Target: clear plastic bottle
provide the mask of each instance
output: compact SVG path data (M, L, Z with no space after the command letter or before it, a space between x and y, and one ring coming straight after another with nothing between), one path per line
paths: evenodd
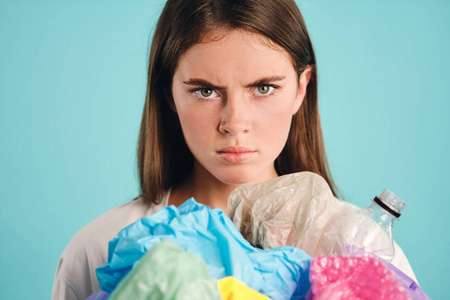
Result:
M360 209L352 213L343 215L340 238L339 236L342 251L339 251L349 255L362 255L373 254L389 262L391 262L395 254L393 235L393 221L399 218L401 211L406 203L390 191L385 189L379 196L374 198L372 205L364 209Z

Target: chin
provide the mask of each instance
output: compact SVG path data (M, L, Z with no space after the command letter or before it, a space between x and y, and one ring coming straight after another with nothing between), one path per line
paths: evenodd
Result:
M265 180L258 180L260 176L258 175L261 175L254 172L250 172L243 170L237 170L233 172L226 172L221 174L217 174L216 178L220 180L222 182L226 184L239 186L252 184L263 181Z

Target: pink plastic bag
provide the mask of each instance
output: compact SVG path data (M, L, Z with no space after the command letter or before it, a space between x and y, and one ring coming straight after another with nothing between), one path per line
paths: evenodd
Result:
M311 291L315 300L323 300L328 299L341 300L345 299L364 300L374 299L411 300L411 296L407 293L405 288L394 273L382 262L375 257L365 256L361 257L345 256L327 256L314 258L311 265L310 271Z

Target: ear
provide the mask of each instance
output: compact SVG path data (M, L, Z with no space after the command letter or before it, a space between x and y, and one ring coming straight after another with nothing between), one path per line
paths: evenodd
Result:
M299 83L297 93L294 104L294 108L293 115L297 113L306 95L307 87L309 83L311 76L312 70L310 66L307 66L301 74L300 73L299 79Z

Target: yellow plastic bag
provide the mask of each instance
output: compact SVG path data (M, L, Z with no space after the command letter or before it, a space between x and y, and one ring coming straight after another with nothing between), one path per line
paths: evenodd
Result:
M222 296L224 300L246 300L250 299L255 300L269 300L271 299L262 294L252 289L243 283L239 281L233 277L226 277L218 280L219 289Z

